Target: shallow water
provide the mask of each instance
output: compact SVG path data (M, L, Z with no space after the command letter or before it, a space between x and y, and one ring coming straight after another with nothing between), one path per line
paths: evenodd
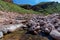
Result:
M50 35L43 32L41 32L38 34L44 37L46 37L50 40L54 40L55 39L50 36Z
M43 37L46 37L50 40L54 40L54 38L53 38L48 34L45 33L45 32L41 32L37 34ZM30 34L35 35L33 32L28 32L25 34Z

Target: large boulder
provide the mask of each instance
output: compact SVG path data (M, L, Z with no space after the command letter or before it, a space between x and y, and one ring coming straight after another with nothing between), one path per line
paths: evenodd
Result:
M59 32L56 30L52 30L50 33L50 35L54 38L58 40L60 40L60 32Z
M11 24L7 25L1 25L0 27L0 31L2 31L5 35L5 33L12 32L23 27L26 27L26 25L20 24Z
M4 37L3 36L3 32L0 31L0 38Z
M4 25L6 29L10 32L12 32L16 30L17 29L19 29L23 27L27 27L25 25L21 24L12 24L8 25Z

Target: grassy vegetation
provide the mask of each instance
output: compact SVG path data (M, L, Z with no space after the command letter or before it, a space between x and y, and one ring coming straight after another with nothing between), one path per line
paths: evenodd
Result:
M39 3L33 6L29 5L21 5L23 6L19 5L23 8L31 10L29 9L31 9L38 12L46 14L57 13L59 13L60 11L60 3L56 2L43 2Z
M34 13L35 14L40 12L36 12L32 10L27 10L16 5L11 3L5 2L1 0L0 1L0 10L5 11L15 12L22 13Z

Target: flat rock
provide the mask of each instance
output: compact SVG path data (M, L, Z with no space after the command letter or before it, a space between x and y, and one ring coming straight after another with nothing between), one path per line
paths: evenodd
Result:
M3 32L0 32L0 38L4 37L3 36Z

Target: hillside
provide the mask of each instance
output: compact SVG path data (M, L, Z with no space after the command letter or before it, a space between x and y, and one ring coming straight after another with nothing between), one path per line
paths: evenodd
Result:
M36 12L32 10L27 10L18 6L15 4L10 3L2 1L3 0L0 0L0 10L5 11L9 12L7 11L13 12L24 13L38 13L40 12Z
M6 2L12 3L12 0L2 0Z
M60 3L56 2L43 2L39 3L35 5L31 6L33 5L19 5L23 8L31 10L29 9L31 9L38 12L45 13L56 13L60 12Z

